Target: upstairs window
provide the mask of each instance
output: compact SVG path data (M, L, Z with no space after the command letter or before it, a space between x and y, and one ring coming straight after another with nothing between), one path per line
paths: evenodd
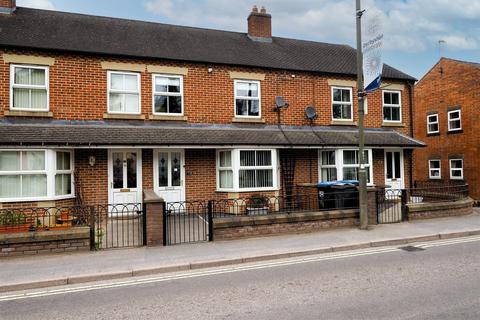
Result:
M352 113L353 115L352 106L353 106L352 101L352 88L346 88L332 87L332 120L348 120L353 121Z
M448 131L457 131L462 130L461 119L461 110L459 109L457 110L449 111L448 114Z
M259 118L261 114L260 91L260 81L235 80L234 84L235 98L235 117L254 117Z
M140 75L136 73L119 72L109 71L108 74L108 109L109 113L115 113L140 114Z
M434 114L427 115L427 133L430 134L439 133L439 128L438 113Z
M153 105L154 107L153 114L174 115L183 115L183 78L180 76L153 75Z
M19 65L11 65L11 110L38 111L49 111L48 83L49 83L48 67Z
M455 180L462 180L463 178L463 160L461 159L450 159L450 179Z
M429 178L432 179L441 179L441 161L439 160L429 160Z
M401 122L401 95L399 91L389 91L383 90L383 106L384 122Z

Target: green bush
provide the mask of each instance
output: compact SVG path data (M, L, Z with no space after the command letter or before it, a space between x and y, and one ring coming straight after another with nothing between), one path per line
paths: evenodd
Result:
M27 223L27 218L25 214L21 213L16 213L9 211L4 214L0 215L0 226L13 226L25 224Z

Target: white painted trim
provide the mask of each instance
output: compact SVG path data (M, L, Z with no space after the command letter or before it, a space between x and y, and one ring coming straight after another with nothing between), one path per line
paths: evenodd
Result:
M108 160L107 164L108 168L108 179L107 183L108 195L108 203L113 205L113 178L112 153L113 151L118 152L137 152L137 186L136 190L137 196L137 203L143 203L143 193L142 170L143 166L142 155L142 149L133 148L131 149L108 149Z
M9 106L11 111L19 111L42 112L49 112L50 108L49 71L49 67L47 66L30 65L24 64L10 64L10 101ZM47 108L45 109L17 108L14 108L13 103L13 92L14 86L17 88L34 89L46 89L47 95ZM15 85L14 83L14 67L45 70L45 86L27 85Z
M331 105L330 109L331 113L331 120L334 121L344 121L349 122L353 121L354 104L353 101L353 91L352 87L332 86L331 89ZM346 105L350 104L351 108L351 117L347 119L348 118L334 118L334 114L333 107L334 104ZM350 103L338 101L334 101L334 91L335 89L340 90L349 90L350 96Z
M427 134L431 134L438 133L440 132L439 119L439 114L437 113L427 114ZM430 131L430 125L434 125L432 124L436 124L438 128L438 130L436 131ZM434 122L430 122L430 117L433 117L431 116L436 116L436 121Z
M402 117L403 119L402 110L402 92L398 90L382 90L382 118L383 122L388 123L402 123ZM384 117L384 108L386 107L390 107L399 108L399 113L400 119L398 120L385 120ZM399 97L399 104L385 104L385 100L384 95L386 93L397 93Z
M359 165L350 165L344 166L343 161L343 151L358 151L358 148L335 148L331 148L319 149L317 157L318 157L317 163L318 165L318 181L321 182L322 180L321 172L322 168L322 164L321 151L335 151L335 165L328 165L324 168L336 168L337 172L337 180L344 180L343 173L343 168L354 167L359 167ZM370 181L367 181L367 185L371 186L374 185L373 166L374 166L372 149L367 148L363 149L368 152L368 156L371 163L365 165L369 171Z
M158 194L163 191L169 191L161 189L166 187L160 187L158 183L159 176L158 167L159 163L159 159L158 154L161 152L168 152L168 188L180 189L182 194L182 198L178 201L185 201L186 197L186 176L185 167L186 163L185 158L185 150L177 148L153 148L153 181L154 191ZM172 187L171 184L171 152L181 152L181 181L179 186Z
M429 175L429 179L434 179L432 180L441 179L442 174L441 173L441 160L439 159L430 159L429 161L428 159ZM439 164L439 168L432 168L431 163L433 161L438 161ZM431 174L432 170L438 170L439 174L438 176L432 176Z
M461 113L461 109L454 109L456 110L452 110L448 111L447 116L448 114L448 132L451 132L458 131L462 130L462 124ZM451 129L450 123L453 121L457 121L458 119L460 122L460 126L459 128ZM459 113L459 117L454 119L451 119L451 113L455 113L453 112L457 112Z
M184 98L183 77L182 75L164 74L152 74L152 115L159 115L169 117L173 117L184 116ZM155 111L155 95L174 96L181 96L181 113L164 113ZM176 78L180 79L180 94L174 93L166 93L156 92L156 85L155 81L156 77ZM168 104L168 98L167 100L167 106Z
M120 114L124 115L131 114L141 114L142 108L141 98L142 94L141 85L141 74L136 72L119 71L113 70L109 70L107 73L107 114ZM135 75L137 78L138 92L131 91L117 90L113 90L114 92L122 94L138 94L139 100L139 108L138 112L128 112L114 111L110 111L110 107L111 77L112 74L129 75Z
M404 159L404 154L403 149L390 148L386 148L384 151L384 170L385 184L388 185L387 172L387 160L386 153L389 152L399 152L400 154L400 169L401 173L400 184L400 189L403 189L405 185L405 180ZM395 170L395 167L393 162L392 167L392 169ZM394 159L393 155L391 159Z
M234 118L255 119L260 119L262 115L261 91L261 82L257 80L240 80L236 79L238 80L234 80L234 105ZM237 116L236 109L236 102L237 98L241 99L250 100L258 100L254 98L242 97L243 96L238 97L237 94L237 84L239 83L256 83L258 86L258 92L259 110L259 114L258 116L238 115Z
M464 160L462 159L449 159L449 167L450 179L453 180L463 180L464 178ZM452 168L452 161L461 161L462 165L462 167L460 168ZM461 175L460 177L454 176L452 176L452 170L461 171Z

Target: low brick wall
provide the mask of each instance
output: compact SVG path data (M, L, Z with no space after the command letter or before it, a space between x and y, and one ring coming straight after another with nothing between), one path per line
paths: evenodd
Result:
M215 218L213 226L214 232L214 240L225 240L290 233L305 233L334 228L358 226L359 220L359 210L337 210L335 211L328 211L284 214L277 214L258 216L246 216L219 218Z
M84 251L90 249L90 227L76 227L65 230L57 230L33 232L27 232L4 234L0 234L0 257L5 257L19 255L30 255L50 253Z
M473 213L473 200L469 198L467 199L450 202L426 203L417 203L407 204L407 208L408 216L409 220L413 220L435 218L467 215Z

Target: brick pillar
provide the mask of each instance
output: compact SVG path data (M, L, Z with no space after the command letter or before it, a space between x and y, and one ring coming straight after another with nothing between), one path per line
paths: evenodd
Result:
M377 188L368 188L367 190L368 204L368 225L377 225L377 205L376 196Z
M146 212L146 246L159 246L164 245L164 228L163 223L165 208L165 201L160 197L152 190L144 190L144 204Z

